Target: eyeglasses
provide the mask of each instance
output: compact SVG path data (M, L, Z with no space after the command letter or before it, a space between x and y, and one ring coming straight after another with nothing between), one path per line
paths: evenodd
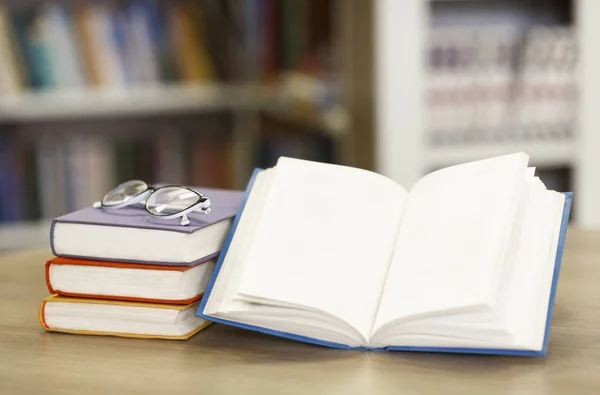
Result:
M165 219L171 219L181 217L181 225L188 225L190 222L186 214L193 212L197 212L207 214L211 211L209 198L194 190L186 187L169 185L160 187L155 187L139 180L132 180L121 184L109 192L99 201L93 204L93 208L112 209L117 209L136 204L144 204L145 210L152 215Z

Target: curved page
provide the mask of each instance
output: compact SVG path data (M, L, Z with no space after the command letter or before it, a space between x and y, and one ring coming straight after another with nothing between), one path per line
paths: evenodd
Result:
M513 154L452 167L433 173L419 181L411 191L407 203L374 330L393 320L401 320L462 311L484 310L492 306L496 300L503 260L514 220L518 201L526 176L528 157L524 154Z
M265 201L263 213L254 233L252 246L244 258L245 266L237 294L252 300L257 298L320 310L336 316L358 330L367 339L372 326L390 262L407 193L393 181L374 173L342 166L285 158L281 158L277 163L275 175Z

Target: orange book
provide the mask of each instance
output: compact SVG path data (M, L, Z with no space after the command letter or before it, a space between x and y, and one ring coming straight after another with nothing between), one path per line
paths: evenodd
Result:
M113 300L186 305L199 300L202 296L208 284L215 265L215 259L193 266L169 266L75 259L69 258L56 257L46 262L46 282L50 293L62 296Z
M93 299L72 298L53 295L43 300L40 306L39 316L40 322L46 331L76 334L99 335L123 337L168 339L175 340L186 340L212 323L195 315L199 302L187 305L170 305L150 303L129 302Z

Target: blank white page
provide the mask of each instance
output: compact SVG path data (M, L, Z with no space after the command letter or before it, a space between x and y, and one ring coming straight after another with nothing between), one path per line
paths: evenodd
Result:
M409 194L390 269L377 318L375 330L393 320L468 308L481 308L494 303L504 256L518 201L527 170L528 157L524 154L513 154L452 167L430 174L418 182Z
M260 222L256 226L252 245L244 259L246 263L237 294L297 305L326 312L346 321L366 337L370 333L392 255L402 211L407 193L393 181L372 172L335 165L281 157L277 164Z

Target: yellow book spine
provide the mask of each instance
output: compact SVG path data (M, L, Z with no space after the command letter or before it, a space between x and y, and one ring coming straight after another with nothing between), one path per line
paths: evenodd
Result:
M101 86L103 83L101 73L98 67L101 63L99 58L98 47L95 43L92 30L93 28L93 19L91 10L89 4L84 4L76 8L75 14L75 30L77 34L78 41L82 62L84 66L85 73L89 81L92 86Z
M192 5L186 7L180 6L174 7L172 15L173 36L176 47L176 53L177 61L182 77L185 82L208 82L214 80L214 72L209 53L204 40L204 32L202 31L199 10Z

